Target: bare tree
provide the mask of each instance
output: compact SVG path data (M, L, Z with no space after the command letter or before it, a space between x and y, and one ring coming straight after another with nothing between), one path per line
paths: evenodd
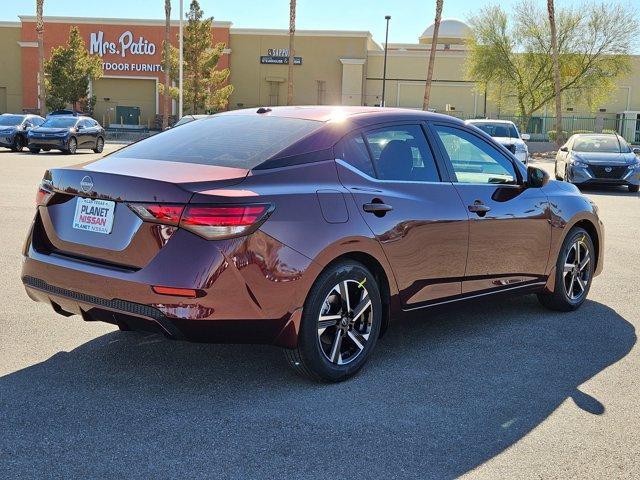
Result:
M40 114L44 116L46 112L45 91L44 64L44 45L43 36L44 32L43 9L44 0L36 0L36 28L38 48L38 77L37 82L38 94L38 98Z
M555 142L559 147L564 141L563 135L562 120L561 91L561 79L558 53L557 32L555 18L555 13L554 0L547 0L547 7L549 19L551 52L553 67L554 90L555 96L555 108L556 114L555 123L556 135Z
M164 103L162 125L163 130L167 128L169 124L169 118L171 111L171 101L170 90L171 86L170 71L170 44L171 0L165 0L165 23L164 46L164 52L163 67L165 76L164 81L164 86L163 95Z
M287 105L293 105L293 70L295 50L294 46L296 12L296 0L290 0L290 16L289 35L288 70L287 102Z
M439 30L443 6L443 0L436 0L436 9L433 33L432 38L428 66L426 82L423 103L423 110L427 110L429 106L430 96L430 92L433 74Z

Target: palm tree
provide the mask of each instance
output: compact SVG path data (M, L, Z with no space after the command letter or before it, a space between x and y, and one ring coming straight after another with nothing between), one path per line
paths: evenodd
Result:
M288 75L287 100L287 105L293 105L293 70L295 50L294 49L295 26L296 14L296 0L290 0L290 15L289 38Z
M44 49L43 36L44 32L43 13L43 6L44 0L36 0L36 28L38 48L38 77L37 81L38 93L38 98L40 114L44 116L46 112L45 97L44 60Z
M169 58L170 54L170 31L171 9L171 0L165 0L165 24L164 47L164 57L163 66L165 75L164 82L164 90L163 95L164 103L162 125L163 130L167 128L169 123L170 109L171 100L169 92L170 92L170 62Z
M553 68L555 99L555 106L556 114L555 123L556 137L555 141L559 147L564 142L562 125L561 94L561 80L559 62L557 38L557 32L555 18L554 0L547 0L547 6L549 19L551 42L551 49Z
M429 106L431 84L432 82L437 43L440 24L443 6L443 0L436 0L436 10L433 33L428 64L428 68L423 103L423 110L427 110Z

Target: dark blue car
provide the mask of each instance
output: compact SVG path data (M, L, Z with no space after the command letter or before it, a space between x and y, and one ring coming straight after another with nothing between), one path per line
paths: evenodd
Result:
M105 131L97 121L90 117L66 112L62 114L52 114L38 127L28 131L28 147L30 152L36 154L41 151L58 150L68 154L74 154L77 149L90 149L97 153L102 153L105 139Z
M0 147L9 148L14 151L21 151L27 144L27 133L33 128L41 125L46 120L38 115L20 114L15 114L5 113L0 116Z

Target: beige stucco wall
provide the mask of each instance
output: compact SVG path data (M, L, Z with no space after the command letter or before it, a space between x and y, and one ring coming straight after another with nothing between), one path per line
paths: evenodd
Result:
M324 81L324 104L337 105L342 103L343 87L343 65L339 60L343 58L365 60L369 38L368 35L349 36L330 34L322 35L299 32L295 41L295 56L302 56L302 65L294 65L294 103L303 105L318 104L318 81ZM285 33L277 34L245 33L239 29L231 29L230 40L231 55L230 60L231 76L230 80L235 88L228 105L231 109L271 104L271 88L277 89L277 104L282 105L286 104L287 88L287 65L266 65L260 63L260 56L267 55L267 49L288 48L288 37ZM349 90L353 90L353 81L350 77ZM361 72L358 82L365 82Z
M0 45L2 45L2 55L0 55L0 113L11 112L22 112L22 99L21 48L18 44L21 33L20 24L6 23L0 22Z
M116 106L140 107L140 123L144 125L153 125L156 112L156 100L157 96L156 81L152 79L108 78L101 78L92 83L92 92L97 98L94 117L106 127L111 123L120 123L115 117Z

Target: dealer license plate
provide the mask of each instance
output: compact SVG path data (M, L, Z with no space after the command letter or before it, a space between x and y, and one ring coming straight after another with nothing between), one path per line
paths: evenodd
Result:
M97 199L82 198L78 197L76 203L76 207L73 222L73 228L86 231L104 234L110 234L112 229L115 206L115 202Z

